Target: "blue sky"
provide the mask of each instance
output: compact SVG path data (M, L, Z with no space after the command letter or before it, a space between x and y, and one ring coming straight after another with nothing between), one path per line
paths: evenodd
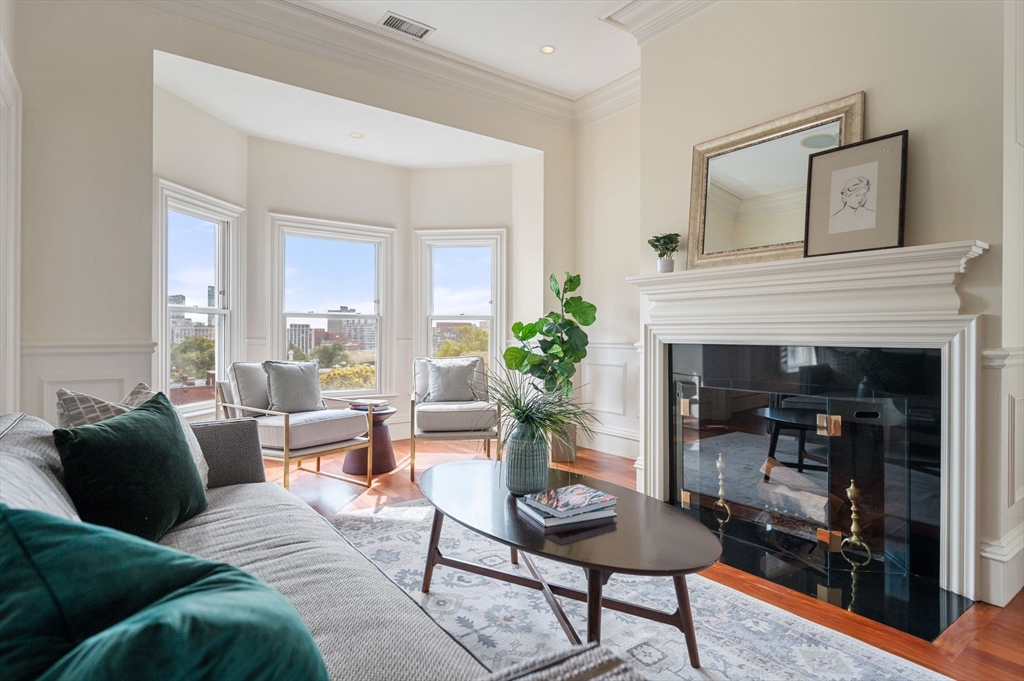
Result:
M354 307L361 314L375 314L375 245L293 236L285 238L285 310L292 312L324 312L344 306ZM434 315L487 315L491 313L490 298L491 260L489 247L434 247L433 254ZM168 216L168 295L184 294L188 306L207 306L207 286L215 284L215 246L216 224L171 211ZM315 326L324 326L323 320L308 320Z

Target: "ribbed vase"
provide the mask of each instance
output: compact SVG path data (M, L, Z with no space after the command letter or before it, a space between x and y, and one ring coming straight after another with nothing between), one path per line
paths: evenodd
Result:
M510 434L504 459L505 483L510 493L517 496L543 491L547 488L548 478L548 445L543 435L531 429L524 429L517 426Z

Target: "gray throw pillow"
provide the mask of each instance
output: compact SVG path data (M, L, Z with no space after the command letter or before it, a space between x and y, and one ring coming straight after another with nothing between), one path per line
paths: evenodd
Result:
M319 361L315 359L307 362L298 362L264 361L263 367L267 375L267 383L270 405L269 410L289 413L296 413L322 410L327 408L322 398L319 377Z
M424 399L425 402L444 402L473 401L481 399L474 389L478 359L474 357L467 358L433 359L426 359L429 374L427 395Z
M268 394L268 381L266 372L260 362L235 362L228 368L228 378L237 404L248 407L266 410L270 408L270 402ZM244 412L243 416L260 416L255 412Z
M62 389L57 390L58 428L69 429L99 423L128 412L149 401L156 394L146 383L138 383L120 403L113 403L98 397ZM203 483L205 489L208 485L208 476L209 468L197 438L183 415L175 410L190 451Z

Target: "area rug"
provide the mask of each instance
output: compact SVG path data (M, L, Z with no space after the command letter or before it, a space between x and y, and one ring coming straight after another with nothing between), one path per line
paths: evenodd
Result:
M767 681L794 681L800 679L893 679L932 680L946 677L699 576L688 577L702 669L696 670L689 666L684 637L678 629L605 609L602 622L602 643L629 662L648 679L761 679ZM569 643L540 592L442 566L435 567L430 594L420 593L433 509L427 501L419 500L334 516L330 521L349 541L422 606L431 617L492 670L568 647ZM504 571L530 575L525 567L512 565L508 549L448 520L444 525L439 547L446 555ZM606 596L671 611L676 609L674 593L670 579L613 575L605 589ZM537 557L535 564L549 582L586 590L583 569ZM578 601L559 599L577 631L586 632L586 605Z

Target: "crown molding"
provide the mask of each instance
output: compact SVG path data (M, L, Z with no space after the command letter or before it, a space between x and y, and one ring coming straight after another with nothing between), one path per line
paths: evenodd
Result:
M597 16L602 20L626 31L635 36L641 47L660 35L718 3L721 0L679 0L672 2L661 0L623 0Z
M592 124L640 104L641 100L641 68L637 68L580 97L575 102L575 128L581 128Z
M328 11L303 0L252 0L245 2L226 0L135 0L140 3L351 67L394 79L549 125L571 129L575 127L573 99L471 60L385 32L378 27Z

